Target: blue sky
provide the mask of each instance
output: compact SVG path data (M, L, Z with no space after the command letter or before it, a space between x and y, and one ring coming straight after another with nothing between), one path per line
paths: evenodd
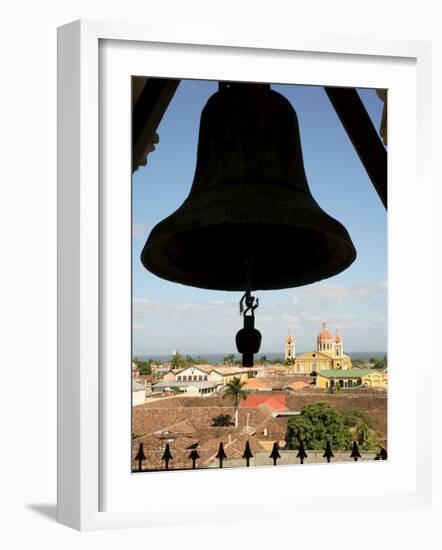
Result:
M312 350L323 321L327 321L331 330L339 329L344 341L344 349L350 351L383 351L387 349L387 215L372 185L322 87L304 86L271 85L291 102L298 115L306 174L312 194L323 209L346 227L357 250L358 258L347 270L337 276L308 286L278 291L263 291L255 293L261 300L256 315L256 325L262 334L261 352L281 352L289 329L294 336L299 350ZM184 353L236 352L234 338L242 323L238 308L240 292L219 292L193 288L165 281L153 275L142 266L139 257L148 235L153 226L178 208L189 193L194 173L200 114L207 100L217 89L217 83L205 81L182 81L158 129L160 140L154 152L149 155L147 166L139 169L133 176L133 355L170 354L175 348ZM383 106L374 90L357 90L378 130Z

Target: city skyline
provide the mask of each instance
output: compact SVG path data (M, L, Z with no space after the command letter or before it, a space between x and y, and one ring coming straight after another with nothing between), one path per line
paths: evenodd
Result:
M263 334L261 350L271 352L282 350L289 329L301 350L311 348L323 321L327 322L331 330L340 329L347 351L387 351L387 223L385 211L322 88L309 86L290 86L274 85L274 89L290 100L298 115L306 174L313 195L324 210L347 227L359 255L351 267L337 276L308 286L283 290L254 292L261 302L256 312L256 326ZM160 142L149 156L147 166L136 171L133 181L133 355L165 355L177 348L184 353L227 353L235 351L234 337L242 324L238 306L241 292L217 292L178 285L159 279L144 269L139 260L140 252L152 227L178 207L188 194L193 177L200 112L209 96L216 91L216 82L182 81L158 129ZM382 104L373 90L358 90L377 130L382 112ZM293 249L293 261L301 260Z

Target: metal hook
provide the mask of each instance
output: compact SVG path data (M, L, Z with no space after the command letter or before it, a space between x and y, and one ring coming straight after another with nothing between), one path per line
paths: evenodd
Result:
M247 290L240 300L240 314L247 315L247 313L251 311L251 316L254 316L254 310L258 307L259 303L259 299L252 296L250 290Z

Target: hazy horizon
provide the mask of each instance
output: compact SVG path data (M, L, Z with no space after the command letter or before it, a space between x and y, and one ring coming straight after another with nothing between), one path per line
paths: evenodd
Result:
M222 358L230 354L234 354L238 359L242 356L236 351L228 351L226 352L178 352L183 356L189 355L196 359L200 358L205 359ZM374 351L367 350L365 351L345 351L345 354L358 358L365 359L370 356L382 359L383 357L388 356L387 351L372 350ZM165 360L172 357L172 352L168 353L156 354L134 354L133 359L145 360L152 359ZM255 354L255 359L259 359L260 357L265 355L270 361L280 357L284 359L284 352L272 352L264 351ZM309 351L314 351L312 350L301 350L296 353L297 356Z

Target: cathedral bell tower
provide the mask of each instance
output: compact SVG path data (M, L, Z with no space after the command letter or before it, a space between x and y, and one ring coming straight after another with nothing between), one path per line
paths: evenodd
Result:
M286 341L285 348L285 361L292 360L294 360L296 356L295 347L295 342L289 331L289 334Z
M339 359L343 358L343 345L342 338L339 334L337 329L336 334L334 338L333 345L333 352L334 358L339 358Z

